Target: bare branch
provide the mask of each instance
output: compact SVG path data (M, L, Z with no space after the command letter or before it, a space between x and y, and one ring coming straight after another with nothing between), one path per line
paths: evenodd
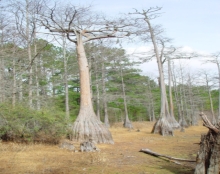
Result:
M214 131L217 135L219 132L219 131L208 119L206 115L202 112L199 114L201 116L203 121L203 125L212 131Z
M132 34L129 27L131 26L130 23L123 19L118 20L114 21L109 21L102 17L97 14L94 18L92 13L88 13L90 9L73 6L69 5L69 6L59 8L55 5L52 9L48 8L48 13L42 14L42 18L41 23L47 29L51 32L63 33L67 33L67 38L72 42L76 43L80 36L83 43L93 40L99 39L112 38L119 38L128 37Z

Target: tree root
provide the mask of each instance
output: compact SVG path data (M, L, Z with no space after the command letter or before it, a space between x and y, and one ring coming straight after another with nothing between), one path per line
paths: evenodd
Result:
M162 118L159 119L154 125L153 130L152 128L152 133L158 133L162 135L163 136L169 135L173 136L173 129L170 124L168 120L167 119L162 117Z
M97 118L93 112L92 112L90 116L85 117L85 115L79 115L77 119L74 123L72 127L72 139L75 139L76 141L85 142L89 141L91 138L93 141L93 142L97 143L114 144L111 134L107 127L100 121Z
M133 129L132 123L128 120L124 120L123 126L126 128Z

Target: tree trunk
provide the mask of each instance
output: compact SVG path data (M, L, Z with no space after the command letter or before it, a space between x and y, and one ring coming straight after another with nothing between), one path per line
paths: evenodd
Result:
M173 68L172 75L173 81L172 79L173 83L174 95L175 96L176 104L178 111L178 121L180 121L181 117L182 119L181 112L181 108L180 99L178 94L177 83L176 77L174 71L174 70Z
M110 127L109 123L108 112L107 104L106 95L105 79L105 71L104 58L102 61L102 84L103 98L104 112L104 122L106 126L106 127Z
M161 117L154 125L152 131L152 133L157 133L163 136L170 135L174 136L173 135L173 129L170 124L168 119L166 118L168 117Z
M69 94L68 85L68 81L67 74L68 76L67 67L67 63L66 48L66 38L64 33L62 37L63 41L63 55L64 71L64 78L65 94L65 108L66 118L68 121L70 116L69 109Z
M211 112L212 116L212 120L211 121L213 125L214 123L215 125L216 121L214 113L213 105L211 92L209 84L208 76L209 75L205 74L206 81L206 85L208 92L210 104Z
M97 63L98 63L96 60L95 65L95 70L96 84L96 114L99 121L100 119L100 98L99 85L98 70Z
M169 81L168 79L169 83L169 99L170 103L169 101L170 107L170 116L173 117L174 117L174 108L173 103L172 88L172 84L171 86L172 81L172 77L171 64L169 56L168 59L168 71Z
M155 124L153 128L152 133L158 133L164 136L165 135L173 135L173 128L179 127L179 125L174 118L175 117L171 117L169 111L168 102L166 94L166 88L164 80L164 74L162 65L162 61L159 55L159 53L157 45L156 40L153 29L147 16L145 19L148 25L152 43L153 43L154 50L157 61L158 68L159 72L159 78L161 93L161 103L160 118Z
M147 84L148 88L148 92L149 96L148 94L149 99L148 97L149 104L149 108L150 112L149 110L150 121L155 122L156 118L155 120L155 114L154 109L155 111L154 106L154 100L151 87L150 79L148 79L148 84L147 82L148 86Z
M4 60L5 59L1 58L0 63L0 72L1 70L0 75L1 87L0 91L1 89L0 94L0 102L5 102L5 65Z
M201 113L200 116L202 117L204 124L208 129L209 127L209 132L205 135L201 135L200 149L197 155L197 159L196 160L197 162L194 174L219 174L220 172L220 133L219 135L220 127L220 123L219 123L215 126L211 124L211 123L203 113Z
M188 79L188 94L189 98L190 112L190 116L191 122L193 126L196 125L198 125L198 121L197 116L195 113L196 107L195 109L195 104L193 96L195 95L193 95L192 86L191 78L190 74L188 74L189 78Z
M180 70L181 80L181 84L179 88L180 92L180 97L181 113L181 118L184 124L185 120L188 124L192 125L191 119L188 114L187 109L186 99L186 95L185 90L183 84L184 84L183 75L183 69L181 64L180 66Z
M36 85L36 109L39 110L40 110L41 106L40 99L39 84L38 69L38 60L37 51L36 36L36 31L34 31L34 55L36 56L35 59L35 77L36 83L35 81Z
M218 73L219 79L218 77L219 87L219 101L218 99L219 104L219 108L218 113L219 111L218 116L218 121L220 121L220 67L219 62L216 63L218 68Z
M80 109L79 114L76 120L73 125L73 138L77 140L78 141L89 141L91 138L94 142L99 143L113 143L113 140L110 132L106 126L100 121L98 119L94 111L92 104L90 89L89 72L88 62L86 56L83 43L81 34L77 34L78 39L77 40L76 46L78 62L79 66L80 82Z
M23 79L21 71L22 71L22 65L20 64L19 68L20 66L19 70L20 68L19 82L19 102L22 102L23 100L23 83L22 79Z
M35 67L36 75L35 73L36 85L36 109L39 110L40 110L41 106L40 94L39 89L39 84L38 69L38 58L35 58Z
M16 75L16 65L15 50L15 46L14 44L13 51L13 82L12 97L12 106L15 107L16 101L16 94L17 90Z
M124 104L125 117L123 125L125 128L129 128L129 129L133 128L131 121L129 120L127 107L127 103L125 91L125 88L124 81L122 68L120 63L120 71L122 86L122 90L123 94Z
M169 99L170 103L169 103L170 105L168 110L170 110L170 117L168 118L170 121L171 125L173 129L178 129L180 126L178 122L176 120L174 116L174 108L173 103L172 88L171 84L172 80L172 76L171 65L170 58L168 58L168 67L169 83ZM168 105L168 100L167 103Z
M32 63L31 47L30 34L30 28L29 30L30 25L29 12L29 0L26 0L26 39L28 52L29 68L29 76L28 74L29 78L28 80L29 90L28 95L29 107L33 107L32 90L32 80L33 76L32 72L33 74Z

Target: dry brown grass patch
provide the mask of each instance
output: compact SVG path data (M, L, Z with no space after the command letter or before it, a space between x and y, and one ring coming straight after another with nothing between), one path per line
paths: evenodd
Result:
M169 174L173 173L180 174L188 174L193 173L192 166L186 163L186 167L174 164L164 160L141 153L139 150L143 148L148 148L156 152L167 155L182 158L194 159L199 148L197 144L200 140L201 133L208 132L203 126L197 126L186 129L184 133L176 129L174 137L162 137L162 136L150 133L154 123L146 122L133 122L134 129L130 130L122 127L122 123L115 124L110 128L115 144L111 145L105 144L97 145L101 151L97 152L91 152L87 153L75 152L59 148L58 145L54 145L32 144L28 145L24 144L8 143L0 143L0 173L22 173L29 173L36 174L40 173L63 174L61 173L70 174L81 174L85 173L92 174L151 174L155 173L158 174ZM74 142L76 149L79 150L79 143ZM136 132L138 128L141 132Z

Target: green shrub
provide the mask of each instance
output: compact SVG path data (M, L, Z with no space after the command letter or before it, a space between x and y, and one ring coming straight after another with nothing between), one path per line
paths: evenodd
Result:
M52 109L48 110L42 110L38 111L22 106L17 106L14 108L10 105L2 104L4 105L0 105L0 138L6 141L27 142L33 142L54 143L58 143L61 137L66 136L67 132L67 127L68 123L65 119L64 113L53 110Z

